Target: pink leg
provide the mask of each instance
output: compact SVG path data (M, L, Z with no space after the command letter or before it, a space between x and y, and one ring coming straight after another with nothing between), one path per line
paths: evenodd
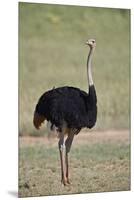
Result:
M73 132L72 134L71 132L68 136L68 138L67 138L65 143L66 149L65 159L66 169L66 179L68 184L70 184L69 177L69 165L68 158L68 154L70 151L70 150L74 136Z
M60 157L61 167L61 184L62 182L65 186L66 184L65 173L64 166L65 168L64 163L64 159L63 161L64 153L64 134L61 133L60 135L59 146Z
M65 186L66 185L66 181L65 176L64 169L63 156L63 151L60 150L60 154L61 168L61 184L62 182Z
M68 158L68 154L67 152L65 157L66 169L66 179L68 184L70 184L69 175L69 169Z

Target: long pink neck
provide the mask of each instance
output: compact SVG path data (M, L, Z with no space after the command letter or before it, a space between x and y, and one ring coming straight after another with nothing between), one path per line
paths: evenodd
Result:
M94 50L95 49L90 47L90 50L88 55L87 64L87 71L88 85L89 87L95 83L93 83L92 72L92 58Z

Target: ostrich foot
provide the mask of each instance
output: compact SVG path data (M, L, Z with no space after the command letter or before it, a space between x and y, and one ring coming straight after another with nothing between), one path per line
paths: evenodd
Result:
M61 182L65 187L67 185L67 181L64 179L62 179Z
M71 183L68 177L66 182L68 182L66 183L70 185Z

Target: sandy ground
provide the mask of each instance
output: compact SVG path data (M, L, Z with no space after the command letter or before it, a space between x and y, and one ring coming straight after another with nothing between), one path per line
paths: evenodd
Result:
M75 136L74 141L75 145L81 145L86 144L102 143L106 142L107 143L123 142L124 143L130 143L130 131L128 130L117 130L99 131L95 131L87 132L83 130L79 134ZM33 137L29 136L31 137L20 137L19 140L20 147L26 146L39 145L50 145L54 146L57 145L58 140L59 139L55 137L53 138L48 138L47 136L41 137Z

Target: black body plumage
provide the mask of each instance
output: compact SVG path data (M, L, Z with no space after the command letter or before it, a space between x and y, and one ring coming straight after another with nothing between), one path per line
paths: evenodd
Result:
M76 135L81 129L82 128L86 127L88 128L92 128L95 124L97 116L97 100L96 93L94 85L93 85L89 87L89 93L87 93L77 88L65 86L66 87L55 88L44 93L40 98L36 106L35 111L37 113L42 116L44 116L47 121L49 121L58 128L59 131L62 131L63 123L65 122L68 128L75 129L76 131Z

